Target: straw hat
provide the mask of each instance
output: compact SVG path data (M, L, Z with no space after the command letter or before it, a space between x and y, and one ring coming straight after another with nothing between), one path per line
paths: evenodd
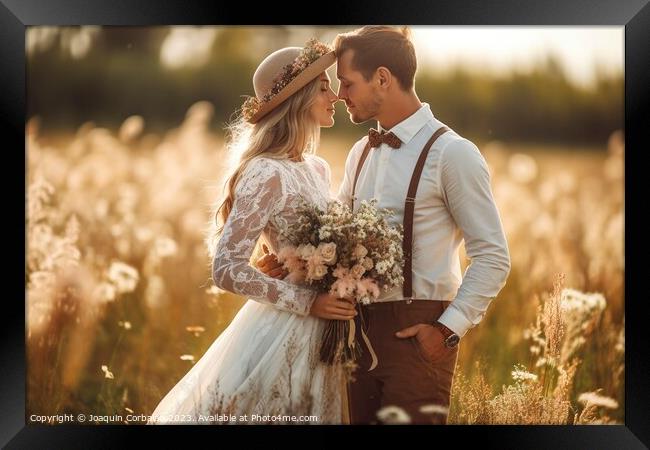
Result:
M242 113L247 121L254 124L332 65L336 62L335 52L328 46L312 38L304 48L296 47L289 47L278 50L266 57L259 65L253 76L253 83L256 96L248 98L242 108Z

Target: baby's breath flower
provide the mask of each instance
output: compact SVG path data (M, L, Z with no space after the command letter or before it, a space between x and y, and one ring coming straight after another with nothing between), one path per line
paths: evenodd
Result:
M538 378L536 374L531 373L527 371L525 367L521 365L516 365L514 370L511 373L513 380L518 381L537 381Z

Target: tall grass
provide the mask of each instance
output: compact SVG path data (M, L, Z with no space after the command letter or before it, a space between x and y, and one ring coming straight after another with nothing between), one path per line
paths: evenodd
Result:
M88 123L70 134L40 134L38 119L29 120L26 129L28 160L27 214L27 414L85 413L90 414L149 414L164 395L192 366L236 314L245 299L213 288L203 239L213 204L220 194L225 160L220 134L208 128L214 111L208 102L193 104L181 125L163 135L148 134L142 117L130 117L114 132ZM513 266L507 285L490 307L484 320L463 339L453 388L450 423L606 423L624 420L623 351L623 143L618 132L600 152L541 148L495 142L478 143L490 166L494 192L509 242ZM335 193L351 142L325 132L320 153L331 163ZM561 306L585 297L594 305L589 312ZM553 291L554 274L564 272L563 289Z

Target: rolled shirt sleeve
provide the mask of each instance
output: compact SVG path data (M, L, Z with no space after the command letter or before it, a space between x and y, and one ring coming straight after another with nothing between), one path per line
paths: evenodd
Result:
M472 260L466 270L455 298L438 320L462 337L483 318L490 303L504 286L511 267L509 251L500 216L491 191L490 178L487 163L475 145L466 139L452 141L445 147L441 156L441 165L439 185L443 199L452 217L461 231L465 241L466 254Z

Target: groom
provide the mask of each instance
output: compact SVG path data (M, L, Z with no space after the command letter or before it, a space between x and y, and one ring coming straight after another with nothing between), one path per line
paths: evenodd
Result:
M499 214L492 195L488 165L476 146L456 133L434 117L428 104L420 102L414 87L416 57L409 30L380 26L368 26L338 35L334 43L337 59L337 77L340 81L338 98L345 102L352 122L357 124L376 119L378 130L373 129L353 146L347 157L344 178L337 198L357 210L362 200L378 199L378 207L394 210L393 223L404 225L404 283L402 287L382 292L375 304L359 305L360 313L357 317L357 340L364 350L352 383L348 387L350 420L352 424L380 423L392 406L400 407L403 419L415 424L446 424L452 383L460 341L467 331L479 323L491 302L505 284L510 268L509 252ZM463 276L460 269L459 248L463 239L471 263Z

